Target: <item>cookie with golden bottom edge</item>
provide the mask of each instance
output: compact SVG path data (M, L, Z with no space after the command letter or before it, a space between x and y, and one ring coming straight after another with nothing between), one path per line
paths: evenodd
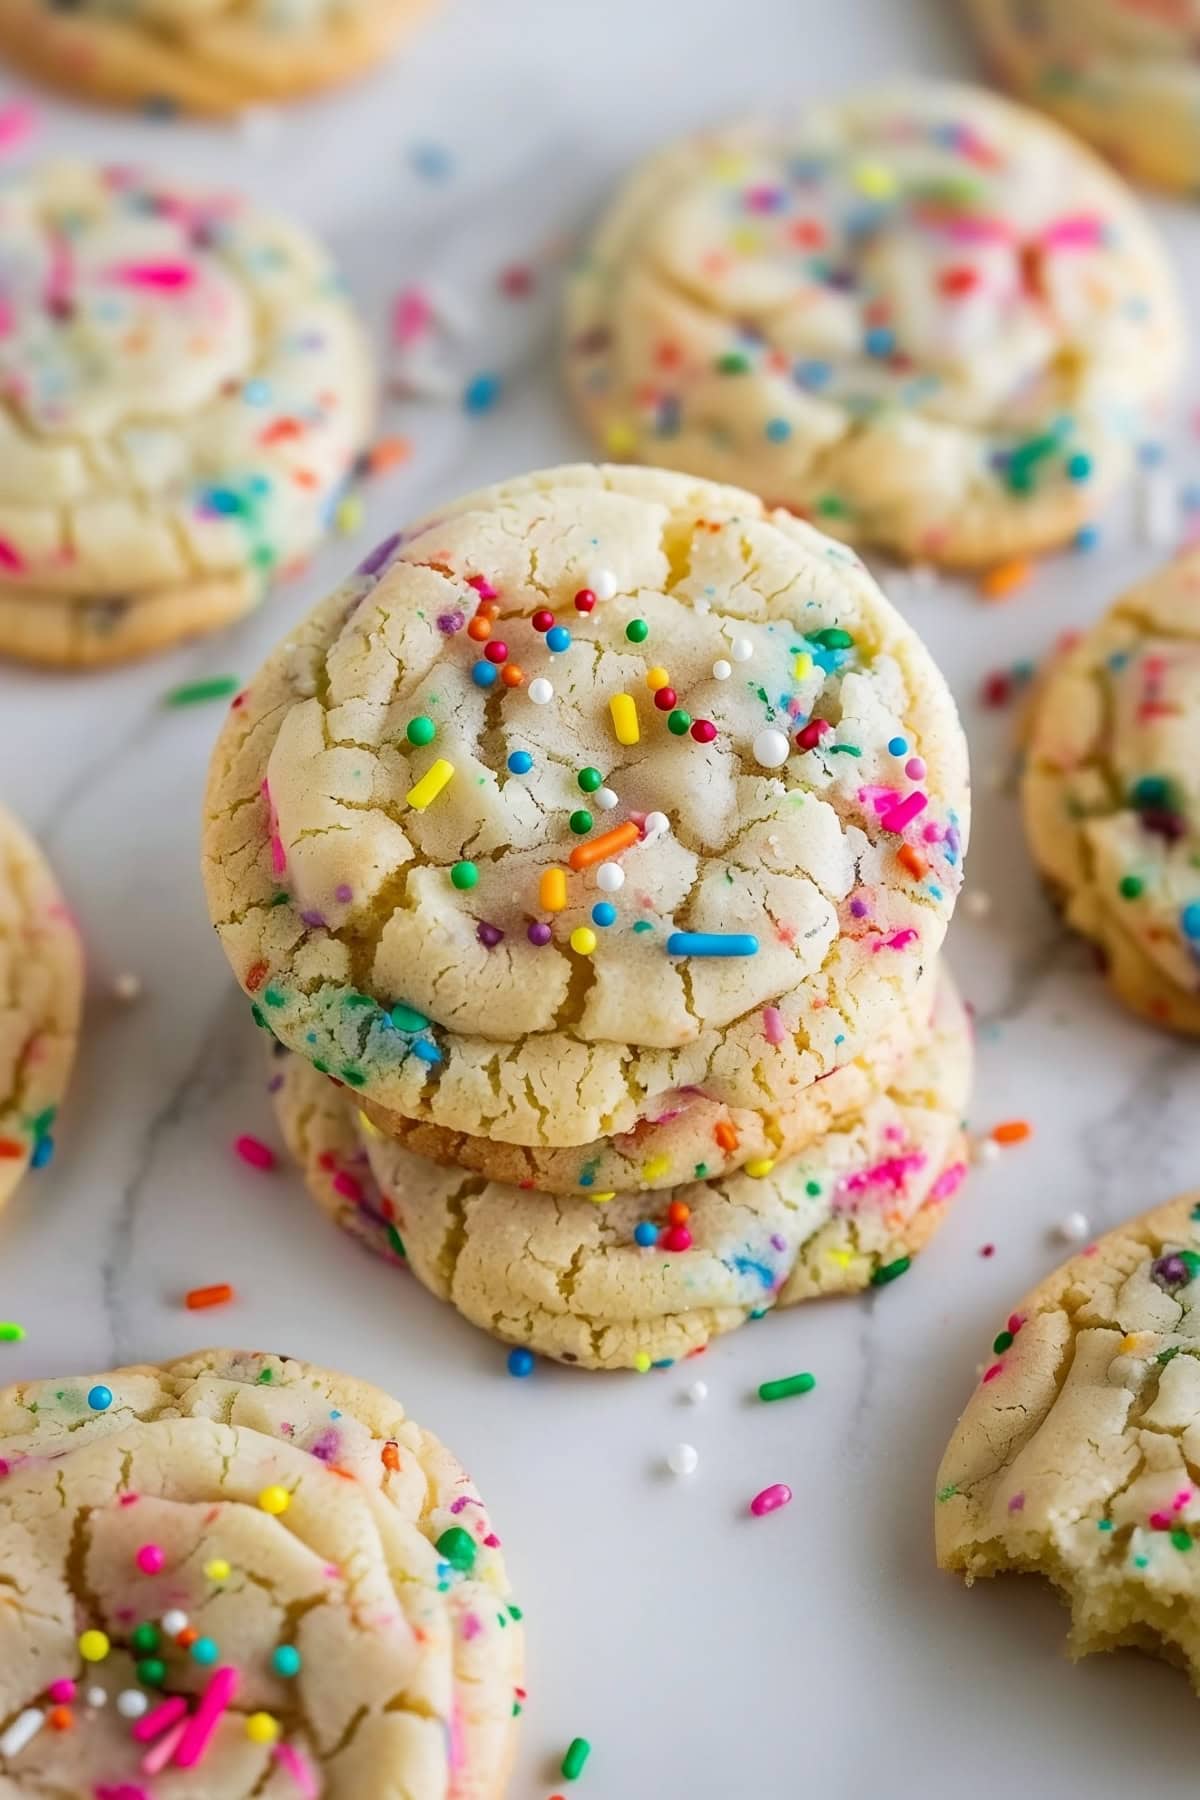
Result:
M1119 599L1102 619L1052 664L1037 694L1026 728L1027 754L1022 790L1024 820L1034 859L1072 926L1097 946L1113 988L1127 1005L1153 1022L1189 1035L1200 1035L1200 551L1186 553Z
M379 62L430 10L430 0L290 0L286 6L267 0L216 0L198 7L185 0L78 0L67 9L49 0L0 0L0 50L8 59L50 85L106 104L207 115L228 115L256 104L286 102L353 78Z
M83 990L83 953L77 928L44 856L18 821L0 806L0 1207L9 1197L28 1167L43 1168L53 1155L55 1118L67 1085L76 1050Z
M296 1057L285 1057L273 1070L276 1106L286 1138L321 1209L379 1254L410 1266L423 1283L472 1322L508 1343L589 1368L641 1368L682 1357L777 1305L884 1284L901 1274L943 1217L967 1170L961 1116L968 1095L972 1059L968 1021L949 978L943 974L931 1031L888 1087L800 1155L756 1178L743 1171L713 1182L693 1182L661 1195L619 1195L604 1203L552 1197L427 1164L365 1125L353 1098Z
M321 1796L325 1800L500 1800L511 1761L522 1670L522 1634L497 1539L481 1499L456 1459L379 1388L283 1356L214 1349L166 1365L23 1383L0 1392L0 1576L7 1596L0 1620L0 1788L6 1796L187 1794L201 1800Z
M1197 0L1166 0L1160 4L1131 4L1129 0L1039 0L1035 8L1023 0L966 0L965 10L973 20L996 77L1029 103L1043 108L1092 143L1127 175L1194 196L1200 187L1200 77L1195 56L1200 17Z
M945 566L974 566L1067 543L1130 473L1145 420L1167 403L1185 343L1178 292L1163 249L1133 195L1087 148L1039 115L968 85L912 82L871 89L782 118L764 118L701 134L653 154L619 192L567 285L566 378L579 411L605 453L741 482L840 537Z
M127 169L58 162L23 172L0 191L0 255L5 271L5 328L0 340L0 652L64 666L121 659L221 625L258 603L274 578L298 570L327 533L338 497L351 477L370 425L372 377L363 335L328 255L305 232L229 193L192 189Z
M935 1517L938 1564L972 1580L1006 1571L1041 1573L1060 1590L1071 1609L1070 1649L1075 1656L1132 1645L1182 1664L1200 1690L1200 1490L1194 1474L1200 1455L1200 1198L1195 1192L1131 1220L1078 1254L1019 1303L996 1338L981 1381L956 1428L938 1473Z
M458 501L387 542L275 650L232 708L215 749L206 797L203 862L211 918L260 1023L381 1112L531 1151L575 1149L631 1133L695 1089L715 1108L760 1113L766 1135L814 1083L857 1057L914 1007L957 900L969 819L966 748L952 700L935 663L850 550L744 492L657 470L575 466L515 478ZM704 1123L684 1169L708 1160L714 1136ZM532 1164L540 1186L557 1179L558 1158Z

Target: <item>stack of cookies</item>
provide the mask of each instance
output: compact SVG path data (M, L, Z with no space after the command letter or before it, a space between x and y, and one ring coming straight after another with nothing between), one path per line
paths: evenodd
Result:
M256 1017L281 1047L273 1082L285 1133L323 1207L510 1344L588 1366L641 1368L675 1359L773 1305L895 1278L937 1222L964 1172L961 1120L971 1069L967 1021L938 955L960 886L969 815L966 747L947 687L928 653L848 548L742 491L661 470L576 466L530 475L475 494L387 542L276 651L232 710L215 752L206 805L205 874L211 914Z

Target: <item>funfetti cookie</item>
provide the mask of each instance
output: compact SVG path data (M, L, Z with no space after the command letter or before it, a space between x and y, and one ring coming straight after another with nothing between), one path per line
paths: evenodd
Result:
M918 84L874 90L790 119L716 131L661 151L634 173L605 216L568 285L565 346L568 383L585 421L607 453L740 482L839 536L933 563L970 566L1067 542L1127 475L1147 412L1163 400L1182 360L1179 304L1164 253L1130 192L1088 151L1039 116L971 87Z
M1003 1323L985 1363L981 1381L957 1426L937 1478L936 1526L938 1562L971 1580L1007 1570L1043 1573L1060 1589L1071 1608L1070 1648L1074 1656L1131 1645L1182 1663L1200 1689L1200 1496L1195 1477L1200 1440L1200 1196L1192 1194L1143 1215L1101 1238L1035 1289Z
M39 849L14 817L0 806L0 1207L5 1203L26 1171L47 1166L53 1154L56 1116L65 1091L75 1055L83 988L83 957L77 928L54 878Z
M1072 925L1100 951L1110 982L1125 1003L1154 1022L1193 1035L1200 1034L1200 552L1189 552L1119 599L1101 621L1051 665L1031 715L1023 792L1024 817L1033 856Z
M429 10L429 0L187 0L71 0L0 0L0 52L47 83L101 102L136 107L156 115L180 112L224 115L261 103L283 102L354 77L380 60Z
M303 232L231 195L187 191L151 176L79 165L47 165L0 188L0 653L66 664L117 660L226 623L258 602L271 580L299 567L323 536L369 430L371 376L361 331L326 253Z
M1136 0L1036 0L965 0L996 77L1033 104L1043 107L1090 141L1131 176L1194 194L1200 189L1200 74L1195 59L1200 13L1194 0L1161 0L1149 5Z
M522 1694L522 1634L497 1539L480 1496L454 1457L378 1388L285 1357L219 1349L165 1365L20 1384L0 1391L0 1577L0 1790L7 1796L76 1795L118 1800L172 1793L198 1800L293 1799L497 1800L505 1790Z
M950 696L931 658L849 550L743 492L652 470L577 467L526 476L473 495L384 545L275 652L232 708L214 754L205 808L204 869L212 919L260 1024L357 1092L374 1111L531 1149L589 1145L656 1120L683 1089L718 1107L758 1113L780 1136L801 1092L859 1054L917 1001L960 886L968 807L965 745ZM700 1162L724 1149L724 1167L738 1166L739 1146L711 1126Z
M424 1284L475 1324L513 1345L587 1368L643 1368L682 1357L773 1307L888 1283L907 1272L912 1258L941 1222L967 1171L961 1117L970 1085L971 1043L963 1005L943 972L931 1027L890 1086L802 1152L757 1178L744 1170L718 1181L690 1183L664 1194L623 1194L601 1201L554 1198L434 1166L383 1137L357 1109L354 1097L297 1057L284 1055L271 1072L283 1133L322 1209L379 1255L410 1267Z

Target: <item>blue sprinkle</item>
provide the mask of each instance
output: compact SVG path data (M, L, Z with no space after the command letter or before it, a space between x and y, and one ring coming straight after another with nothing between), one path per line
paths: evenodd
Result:
M98 1384L90 1389L87 1396L87 1403L92 1410L99 1412L107 1411L113 1403L113 1393L106 1385Z
M547 631L545 641L548 648L553 652L561 652L569 648L572 640L569 630L565 626L557 625Z
M819 389L825 387L832 378L833 370L831 364L821 361L805 360L797 363L793 371L794 380L802 387L809 389Z
M452 154L443 146L427 141L415 143L409 151L409 162L415 173L430 181L443 181L452 174L454 166Z
M522 1378L529 1376L534 1371L535 1359L531 1351L526 1348L517 1347L510 1351L507 1360L508 1372L515 1377Z
M243 386L242 397L249 405L265 405L270 400L271 390L268 382L259 378L255 378L246 381Z
M890 356L895 348L895 334L887 327L872 327L865 333L864 346L868 354L874 357L883 358Z
M765 434L769 441L776 443L786 442L791 436L792 427L786 419L776 417L768 421L765 427Z
M757 954L759 947L757 938L750 934L673 932L668 938L666 948L669 956L745 957Z
M635 1226L634 1235L636 1243L641 1247L646 1248L654 1246L658 1239L658 1229L651 1221L641 1221Z
M462 405L467 413L477 415L489 411L497 402L502 392L502 379L498 374L484 372L474 376L464 389Z
M55 1146L54 1140L48 1133L38 1138L34 1146L30 1161L30 1165L33 1170L38 1170L48 1165L54 1156Z
M526 751L515 751L508 757L507 766L510 773L517 775L527 774L533 766L533 759L530 753Z
M494 685L498 677L498 671L496 665L486 660L480 660L473 665L471 673L474 683L481 688L489 688Z
M1163 444L1153 441L1149 441L1140 445L1137 452L1137 459L1140 466L1145 469L1150 469L1159 466L1164 459L1165 451Z
M752 1275L758 1278L764 1288L769 1290L775 1285L775 1273L769 1266L750 1257L738 1255L732 1258L729 1265L740 1275Z
M900 756L906 754L908 747L907 740L898 736L890 739L887 746L888 752L894 756Z
M1183 908L1180 917L1181 926L1185 935L1192 939L1200 939L1200 901L1193 901Z
M615 922L617 915L615 906L609 902L603 901L596 904L593 908L591 914L592 921L599 927L609 927Z
M442 1062L442 1055L439 1049L431 1040L421 1038L413 1041L411 1047L414 1054L421 1060L430 1064L436 1064Z

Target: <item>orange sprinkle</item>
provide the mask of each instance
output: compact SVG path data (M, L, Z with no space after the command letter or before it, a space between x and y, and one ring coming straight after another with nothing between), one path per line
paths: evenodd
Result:
M588 868L620 852L638 842L640 835L638 827L630 820L611 830L578 845L572 850L568 859L572 869L578 871Z
M379 474L408 460L412 453L411 441L402 437L388 436L380 439L368 453L367 466L371 474Z
M46 1715L47 1722L52 1729L61 1732L71 1729L74 1723L73 1714L68 1706L55 1706Z
M173 1639L177 1646L186 1650L199 1639L200 1633L196 1627L187 1626Z
M316 489L320 484L317 474L312 470L305 468L300 468L291 471L291 477L298 487L310 490Z
M190 1310L199 1310L226 1304L234 1298L234 1291L228 1283L221 1283L190 1290L185 1297L185 1305Z
M1032 1127L1027 1120L1013 1120L1000 1123L992 1129L991 1136L998 1144L1015 1144L1028 1139L1032 1134Z
M385 1468L393 1472L398 1472L402 1467L396 1442L389 1440L383 1446L381 1453L381 1460Z
M515 688L523 684L525 678L523 670L516 663L506 663L501 670L501 681L506 687Z
M467 627L467 635L476 642L483 642L491 636L491 621L481 613L477 613L471 620Z
M0 1159L15 1159L23 1157L26 1153L26 1146L16 1140L9 1138L0 1138Z
M670 1203L667 1209L667 1220L672 1225L684 1225L691 1216L691 1210L687 1203L677 1200Z
M244 985L248 991L255 992L261 986L269 971L269 965L264 961L258 961L251 966L244 979Z
M980 577L979 585L982 595L988 600L1003 600L1020 590L1031 580L1034 565L1028 558L1016 558L996 565Z
M739 1135L734 1125L729 1121L721 1120L714 1128L714 1137L719 1147L728 1152L735 1151L739 1146Z
M916 879L922 879L928 871L929 865L911 845L905 844L900 847L896 858L904 868Z

